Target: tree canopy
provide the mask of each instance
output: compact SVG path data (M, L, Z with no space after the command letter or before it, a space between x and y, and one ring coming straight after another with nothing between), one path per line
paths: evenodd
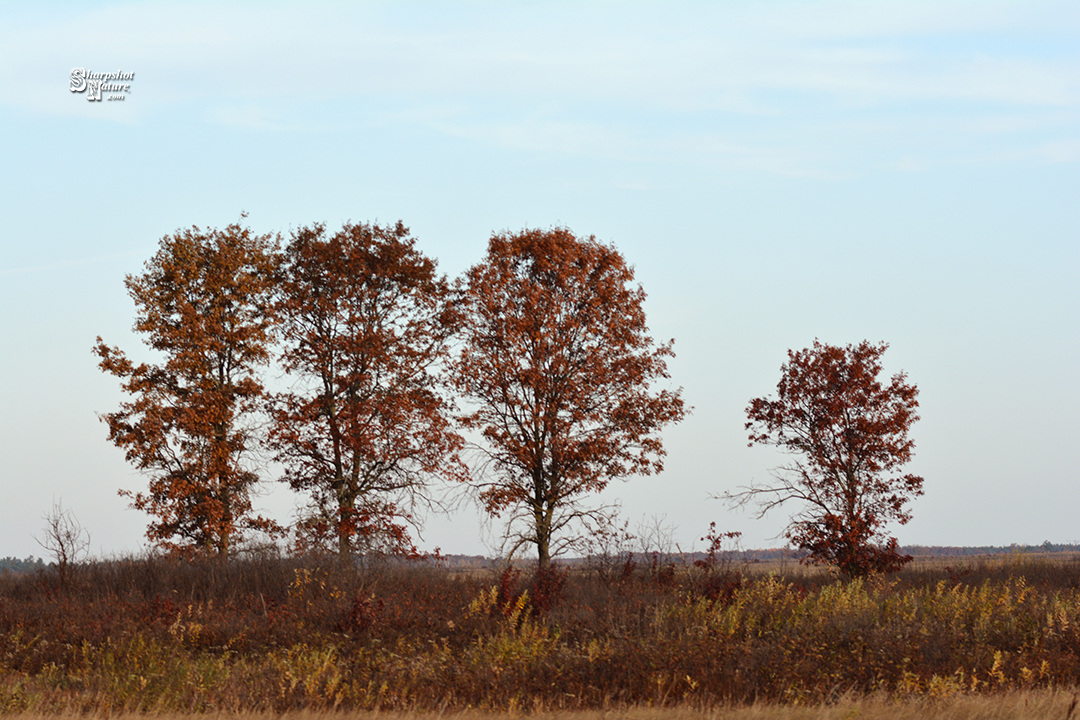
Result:
M348 224L331 236L322 224L297 230L287 247L273 305L281 323L281 362L293 381L291 390L274 396L270 445L285 468L285 481L311 499L310 511L302 524L303 535L316 545L332 538L342 562L350 562L354 551L415 552L408 529L414 504L424 498L429 476L459 479L466 470L456 455L463 441L452 428L448 401L441 395L435 371L443 359L454 324L447 280L436 275L436 263L419 252L407 229L400 222L393 226Z
M895 374L886 386L877 379L882 369L880 359L889 345L866 342L841 348L815 341L813 347L790 353L782 368L776 399L755 398L746 409L750 444L769 444L795 456L793 462L774 471L774 483L750 487L730 498L737 501L759 500L762 514L791 500L802 505L785 532L795 546L809 551L809 561L832 565L848 576L896 570L912 558L901 554L896 539L885 536L885 525L893 520L903 525L912 518L905 505L922 493L923 477L898 472L913 456L914 443L907 434L918 417L917 387L906 382L906 373Z
M249 493L259 478L252 468L252 453L256 448L252 419L265 392L259 369L268 362L272 318L268 309L275 267L276 238L255 235L235 223L222 230L192 228L165 237L142 274L126 276L126 287L138 310L134 330L144 336L146 344L165 358L161 364L134 364L119 348L107 346L99 336L94 350L102 370L123 380L122 389L133 398L115 412L100 416L109 428L109 440L125 450L127 459L150 477L147 493L120 492L132 499L133 506L157 518L148 526L147 537L161 548L184 553L205 552L227 555L244 530L273 529L275 524L253 515Z
M574 537L573 526L595 514L583 499L602 490L611 479L661 471L664 454L660 428L683 419L686 413L680 390L653 389L652 384L668 378L666 359L673 356L672 342L655 345L645 325L644 290L632 286L634 274L619 252L591 237L581 239L563 227L493 235L484 260L467 271L459 287L464 318L460 351L452 372L453 383L473 408L460 418L465 428L482 433L489 471L476 481L482 503L493 516L511 512L508 528L515 549L525 543L535 545L542 568Z

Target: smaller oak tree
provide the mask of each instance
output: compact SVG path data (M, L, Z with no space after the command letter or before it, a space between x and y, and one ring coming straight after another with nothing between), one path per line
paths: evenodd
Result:
M839 347L815 342L812 348L789 353L777 389L778 399L754 398L747 408L749 444L768 444L799 457L792 463L773 471L774 484L753 486L726 497L738 504L754 499L760 501L760 516L791 499L804 505L792 518L785 535L795 546L810 552L806 562L832 565L848 577L896 571L912 558L900 553L896 538L884 536L887 522L907 523L912 515L904 508L908 501L923 494L921 476L895 474L913 456L914 444L907 434L917 417L917 387L906 382L906 373L898 373L884 386L877 380L886 343Z
M508 535L513 541L512 554L522 545L535 545L541 569L574 537L571 527L596 521L599 513L582 502L588 494L602 491L610 479L661 471L664 452L659 429L682 419L686 413L679 391L653 390L650 385L668 377L666 359L674 354L670 343L654 345L645 323L643 289L632 285L634 274L619 252L592 237L579 238L563 227L492 236L484 261L468 270L461 285L464 322L462 348L451 375L456 386L474 406L461 420L465 428L483 433L490 471L478 484L480 499L491 516L511 512Z

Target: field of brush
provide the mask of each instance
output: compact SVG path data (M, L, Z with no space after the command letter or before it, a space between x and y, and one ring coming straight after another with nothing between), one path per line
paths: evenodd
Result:
M190 562L131 558L74 567L64 583L51 571L0 576L0 712L11 714L264 713L375 711L416 718L432 712L548 712L569 718L654 717L774 718L878 717L1064 717L1073 714L1080 671L1080 562L1075 557L917 562L895 576L843 581L818 568L673 564L651 559L598 563L540 574L524 569L457 571L418 564L381 563L348 570L328 561L275 559Z

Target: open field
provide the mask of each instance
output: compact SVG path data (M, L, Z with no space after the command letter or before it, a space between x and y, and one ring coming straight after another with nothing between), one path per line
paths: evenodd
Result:
M963 696L942 700L897 700L883 697L843 698L834 703L809 706L796 706L761 703L738 707L722 707L705 710L685 708L636 708L602 711L569 711L543 712L527 715L536 720L896 720L1069 720L1076 717L1078 698L1076 691L1064 689L1008 693L991 696ZM474 711L435 713L361 711L352 713L299 711L284 713L210 713L200 716L208 719L223 718L230 720L343 720L347 718L358 720L520 720L524 714ZM18 713L7 716L13 720L54 720L65 717L88 717L74 714L53 715ZM192 715L163 713L151 716L155 720L188 720ZM110 716L114 720L148 720L148 715L118 713Z
M1057 577L1056 582L1075 571L1080 572L1080 553L1065 552L1047 553L1025 553L958 556L917 556L900 572L890 577L908 582L935 581L945 578L954 579L962 575L966 577L1000 580L1015 573L1024 574L1066 573ZM829 583L835 576L834 572L826 566L808 566L791 559L778 559L746 563L730 561L727 566L755 575L777 574L789 578L816 578Z
M134 559L95 563L75 568L65 584L52 573L0 576L0 713L308 713L369 711L417 713L540 713L571 717L1065 717L1080 679L1080 563L1074 557L1016 557L917 562L895 576L841 582L822 570L787 566L783 574L755 566L678 567L647 558L534 576L520 570L455 572L418 565L384 564L346 571L329 562L268 559L194 564L160 559Z

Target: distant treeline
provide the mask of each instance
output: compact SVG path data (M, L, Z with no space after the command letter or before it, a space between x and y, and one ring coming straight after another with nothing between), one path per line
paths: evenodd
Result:
M1025 545L1013 544L1006 546L932 546L912 545L900 547L900 552L917 557L962 557L1013 554L1080 553L1080 544L1058 544L1046 542L1038 545ZM756 549L721 553L722 558L753 562L785 560L798 560L804 556L805 552L790 548ZM706 557L704 553L693 553L685 555L690 562Z
M47 567L42 559L30 556L25 559L20 559L13 557L8 557L0 558L0 572L6 571L17 572L31 572L37 570L41 570Z
M1045 542L1038 545L976 546L965 547L955 546L933 546L911 545L900 548L900 552L917 557L968 557L992 555L1066 553L1080 553L1080 544L1058 544ZM730 550L718 553L717 560L730 564L790 561L797 562L806 555L806 551L790 548L768 548L764 549ZM631 559L637 562L650 562L654 556L660 563L675 563L692 564L708 557L704 552L683 553L673 552L648 553L635 552ZM441 557L441 564L453 568L483 568L496 566L499 560L482 556L446 555ZM614 558L563 557L556 560L560 565L577 566L600 562L612 562Z
M916 545L906 546L901 549L905 552L917 557L944 557L1009 554L1054 553L1075 553L1080 552L1080 545L1074 544L1056 544L1048 541L1038 545L983 546L964 547L944 546L922 546Z
M901 547L902 552L917 557L966 557L990 555L1017 554L1080 553L1080 545L1045 542L1037 545L979 546L962 547L958 546L931 546L913 545ZM728 563L753 563L788 560L798 562L807 553L793 548L770 548L766 549L730 550L718 554L718 560ZM478 568L491 568L500 566L500 560L479 555L441 555L435 564L455 569ZM690 564L708 558L704 552L682 553L647 553L635 552L631 559L637 562L650 562L654 556L660 563L681 563ZM40 558L30 556L24 559L9 557L0 558L0 572L26 573L46 569L52 565L46 563ZM600 560L596 558L563 557L558 560L559 565L577 566Z
M917 557L962 557L1013 554L1080 553L1080 544L1058 544L1045 542L1038 545L1025 545L1013 544L1006 546L932 546L912 545L900 547L900 552ZM789 548L778 549L757 549L731 552L723 554L727 558L753 562L784 560L797 560L804 556L805 552ZM693 553L686 556L691 561L705 557L703 553Z

